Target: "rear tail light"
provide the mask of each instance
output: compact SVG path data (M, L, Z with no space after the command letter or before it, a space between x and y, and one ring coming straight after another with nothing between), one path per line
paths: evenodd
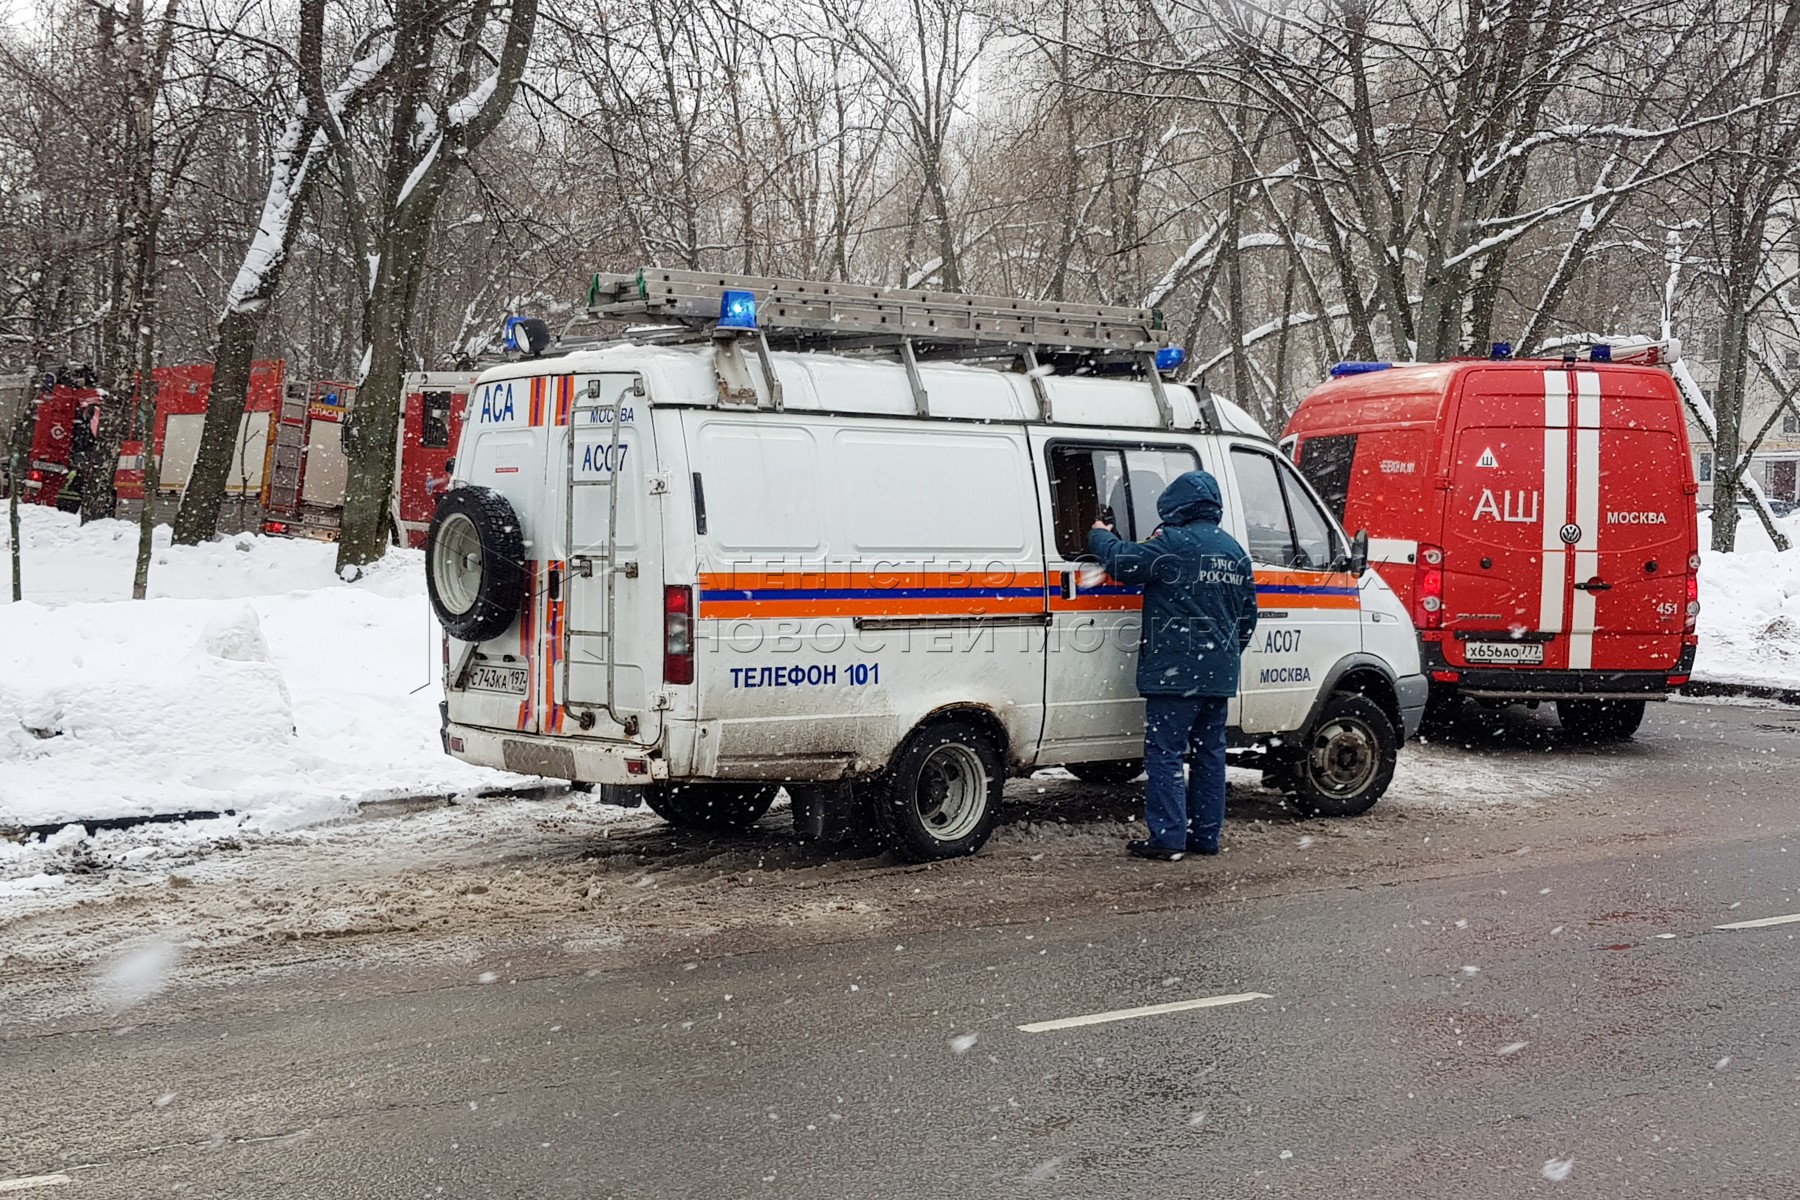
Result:
M664 616L665 620L664 681L671 684L692 684L694 676L692 625L692 589L686 586L672 585L665 587Z
M1695 631L1697 624L1697 619L1701 609L1697 576L1690 574L1687 581L1687 599L1685 611L1685 630L1690 633Z
M1460 679L1460 672L1453 669L1437 669L1430 672L1431 680L1444 683L1457 683Z
M1439 547L1421 544L1416 562L1413 597L1415 625L1422 629L1437 629L1443 627L1444 551Z
M36 469L30 469L26 475L27 482L40 484L43 480L43 471Z
M271 534L283 535L288 532L289 527L286 522L274 521L266 521L264 527L264 532Z

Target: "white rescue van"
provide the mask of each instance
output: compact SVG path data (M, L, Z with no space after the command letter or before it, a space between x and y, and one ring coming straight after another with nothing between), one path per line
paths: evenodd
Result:
M1141 770L1143 706L1134 685L1141 596L1107 579L1085 552L1092 521L1109 508L1124 537L1149 537L1161 489L1179 473L1203 467L1221 480L1228 527L1255 559L1261 618L1230 715L1234 747L1307 812L1361 813L1386 790L1400 744L1417 729L1427 693L1410 616L1267 436L1235 405L1161 379L1152 360L1164 338L1145 312L645 270L637 276L597 278L592 311L670 322L671 338L515 361L484 372L469 394L451 487L434 512L426 546L430 595L446 631L444 745L456 758L519 772L631 788L674 823L722 829L754 822L786 785L801 829L816 836L867 821L902 853L922 860L976 851L992 830L1005 776L1061 764L1085 780L1126 782Z

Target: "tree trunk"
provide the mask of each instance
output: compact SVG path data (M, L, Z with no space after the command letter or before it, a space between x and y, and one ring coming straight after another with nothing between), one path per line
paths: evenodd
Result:
M256 341L267 309L252 312L229 309L221 317L199 448L174 525L174 542L193 546L215 537L234 455L237 450Z
M41 358L32 380L29 402L23 399L8 434L9 461L8 466L8 512L11 577L11 599L16 602L22 600L22 552L20 544L19 494L23 486L22 466L25 461L37 415L37 381L43 377Z
M1728 553L1734 549L1738 518L1736 502L1744 467L1739 461L1742 449L1741 429L1743 409L1744 360L1746 355L1747 331L1739 310L1728 301L1725 316L1722 351L1714 402L1717 425L1714 443L1715 457L1712 520L1712 550ZM1728 296L1737 289L1730 288Z

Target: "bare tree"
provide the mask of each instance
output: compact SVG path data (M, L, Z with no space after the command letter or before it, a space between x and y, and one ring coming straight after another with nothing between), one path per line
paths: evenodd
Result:
M173 531L176 543L196 544L215 536L240 431L255 349L300 233L302 214L330 151L331 136L323 126L328 118L337 126L380 85L392 60L393 42L381 36L374 47L366 46L329 96L322 89L325 0L302 0L294 96L284 130L273 146L268 186L259 221L218 318L212 378L200 442Z
M499 127L523 74L537 17L537 0L511 0L497 55L485 47L490 22L502 11L498 0L478 0L440 52L442 28L454 10L443 0L398 0L394 28L394 59L406 65L393 91L391 132L381 160L381 203L377 220L363 222L370 231L370 279L365 322L365 352L356 404L347 422L350 469L338 554L339 572L354 572L382 555L391 519L402 375L411 366L412 322L437 208L455 170ZM444 79L437 79L441 54ZM340 166L349 174L347 156Z

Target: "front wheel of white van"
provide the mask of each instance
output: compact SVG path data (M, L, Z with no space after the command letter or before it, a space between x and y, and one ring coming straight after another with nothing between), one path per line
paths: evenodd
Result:
M885 840L911 861L929 861L973 854L985 844L997 819L1005 775L1003 758L988 736L970 723L952 719L936 722L916 732L891 764L874 808Z
M1392 722L1375 702L1355 692L1335 692L1328 697L1311 732L1304 737L1299 752L1281 764L1279 783L1293 807L1308 815L1337 817L1358 815L1368 810L1386 792L1394 774L1399 743Z

